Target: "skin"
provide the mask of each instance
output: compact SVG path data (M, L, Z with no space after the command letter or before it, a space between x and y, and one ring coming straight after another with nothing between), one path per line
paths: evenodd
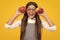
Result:
M27 11L28 17L32 19L33 19L36 13L36 9L34 5L30 5L29 7L28 5ZM37 15L41 16L46 20L50 27L54 25L54 24L49 18L46 14L45 12L42 13ZM16 11L16 14L15 12L14 16L6 23L10 25L13 24L14 20L20 15L23 13Z
M36 9L34 5L30 5L30 7L29 5L27 9L27 13L29 17L30 18L32 18L30 19L34 18L34 17L36 13L35 9L36 11Z

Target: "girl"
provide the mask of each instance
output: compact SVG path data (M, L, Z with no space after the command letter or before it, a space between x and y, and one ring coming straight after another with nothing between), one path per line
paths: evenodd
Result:
M18 16L22 14L22 13L17 11L17 12L5 25L6 28L12 29L16 27L21 26L21 33L20 40L41 40L41 28L45 28L47 30L52 31L56 30L56 26L54 24L48 17L45 13L39 14L36 13L36 8L38 8L38 5L34 2L28 2L26 6L26 10L27 8L26 13L25 11L22 21L21 19L15 22L14 21ZM39 16L42 16L46 21L46 22L40 19Z

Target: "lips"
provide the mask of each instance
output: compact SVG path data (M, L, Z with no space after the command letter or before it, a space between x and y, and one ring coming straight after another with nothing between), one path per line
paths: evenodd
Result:
M33 16L35 14L31 13L29 15Z

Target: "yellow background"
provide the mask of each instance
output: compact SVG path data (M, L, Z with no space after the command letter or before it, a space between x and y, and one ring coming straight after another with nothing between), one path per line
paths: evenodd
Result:
M11 30L6 29L5 26L5 22L6 24L8 20L14 15L17 8L17 7L21 6L25 6L27 2L32 1L30 0L0 0L0 40L19 40L20 34L20 28L19 27ZM60 22L60 9L59 11L60 7L60 0L32 0L35 1L37 3L39 7L41 7L45 9L46 13L49 17L54 23L57 27L57 30L53 32L49 32L48 30L43 29L42 36L42 40L60 40L60 24L59 26ZM23 18L21 16L23 15L20 16L16 19Z

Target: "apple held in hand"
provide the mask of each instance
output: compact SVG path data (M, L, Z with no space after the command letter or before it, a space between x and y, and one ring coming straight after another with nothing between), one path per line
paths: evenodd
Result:
M23 6L19 8L18 11L22 12L22 13L26 12L26 8Z
M40 14L44 12L43 8L39 8L37 11L37 13L38 13Z

